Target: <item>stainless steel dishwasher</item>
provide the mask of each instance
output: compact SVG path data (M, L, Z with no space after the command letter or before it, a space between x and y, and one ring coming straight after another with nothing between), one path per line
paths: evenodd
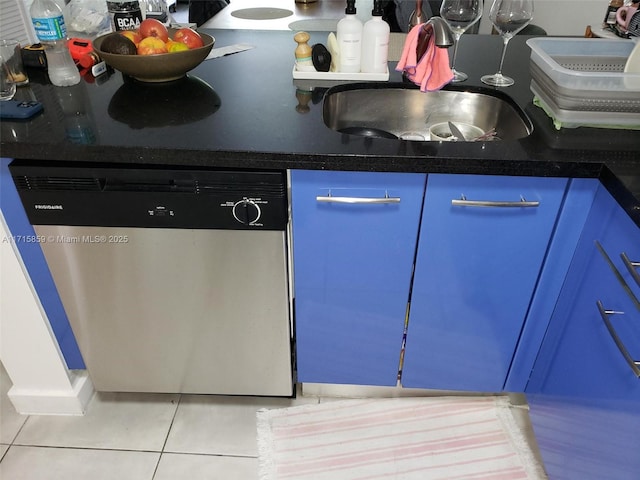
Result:
M293 392L287 242L288 210L286 172L213 170L43 162L16 160L9 167L28 217L35 230L90 375L97 391L198 393L291 396Z

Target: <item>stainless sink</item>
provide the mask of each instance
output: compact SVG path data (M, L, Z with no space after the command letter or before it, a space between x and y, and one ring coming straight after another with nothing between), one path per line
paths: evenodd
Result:
M495 128L495 135L489 139L511 140L527 137L533 130L532 123L519 106L507 95L499 91L476 87L466 87L450 86L443 90L424 93L411 85L402 83L373 84L369 83L353 83L332 87L325 93L323 107L323 121L329 128L344 133L375 137L397 138L418 141L430 141L429 126L442 122L464 123L478 126L487 133Z

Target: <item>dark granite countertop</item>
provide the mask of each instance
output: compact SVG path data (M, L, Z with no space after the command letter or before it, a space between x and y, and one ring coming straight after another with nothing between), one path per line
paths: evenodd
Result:
M462 143L412 142L345 135L326 128L322 119L322 95L327 85L291 79L295 45L292 32L232 30L208 30L216 39L216 48L245 42L256 47L243 52L206 61L190 73L188 78L171 84L143 84L124 78L119 72L71 87L57 89L38 77L38 72L31 72L31 86L20 88L16 98L35 98L43 102L45 111L30 121L1 121L1 144L2 157L52 160L230 168L355 170L362 171L432 172L579 177L600 178L640 227L640 132L585 128L556 130L544 112L533 105L529 84L529 49L525 43L527 37L516 37L510 43L503 71L516 79L516 85L502 89L524 108L534 123L533 135L517 141ZM460 43L457 65L469 75L468 86L482 86L479 76L496 71L502 42L499 36L465 35ZM311 43L326 43L326 34L313 33ZM392 72L390 81L402 81L398 72ZM298 89L306 91L296 97ZM300 106L298 97L305 98Z

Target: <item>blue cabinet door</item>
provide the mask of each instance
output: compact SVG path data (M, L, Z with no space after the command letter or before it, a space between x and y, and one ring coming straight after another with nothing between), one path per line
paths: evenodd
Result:
M396 385L403 331L425 183L425 175L307 171L291 171L293 235L295 321L298 381L324 383L382 385Z
M633 266L625 264L624 257L634 262L640 261L640 231L604 188L600 187L577 249L526 390L535 434L550 478L583 480L594 479L629 480L640 476L640 380L638 367L633 368L632 361L640 361L640 287L633 278ZM621 345L616 344L606 323L606 317Z
M567 185L567 180L560 178L507 177L462 175L429 175L427 184L416 265L402 378L402 384L407 387L501 392L512 360Z

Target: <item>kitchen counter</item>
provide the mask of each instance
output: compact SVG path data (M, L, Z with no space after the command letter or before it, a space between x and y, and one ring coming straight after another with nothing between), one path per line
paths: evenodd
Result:
M640 133L632 131L582 128L556 131L548 117L533 104L529 84L529 48L525 45L526 37L516 37L510 43L503 71L516 79L516 85L503 90L522 106L534 123L534 131L529 137L515 141L464 143L417 142L360 137L342 134L325 127L322 118L322 95L328 85L321 82L292 80L295 43L291 31L213 30L206 30L216 38L216 48L245 42L255 47L244 52L206 61L189 74L189 78L169 84L143 84L127 79L118 72L73 87L59 88L49 85L39 72L31 72L31 86L20 89L16 98L36 98L44 103L44 112L28 122L0 122L2 157L43 159L54 161L75 161L233 168L352 170L359 171L435 172L516 175L585 177L600 178L640 227ZM471 77L464 85L481 86L479 76L496 71L502 42L499 36L467 35L462 37L456 64ZM327 34L313 32L311 43L325 43ZM392 72L390 81L402 81L398 72Z

